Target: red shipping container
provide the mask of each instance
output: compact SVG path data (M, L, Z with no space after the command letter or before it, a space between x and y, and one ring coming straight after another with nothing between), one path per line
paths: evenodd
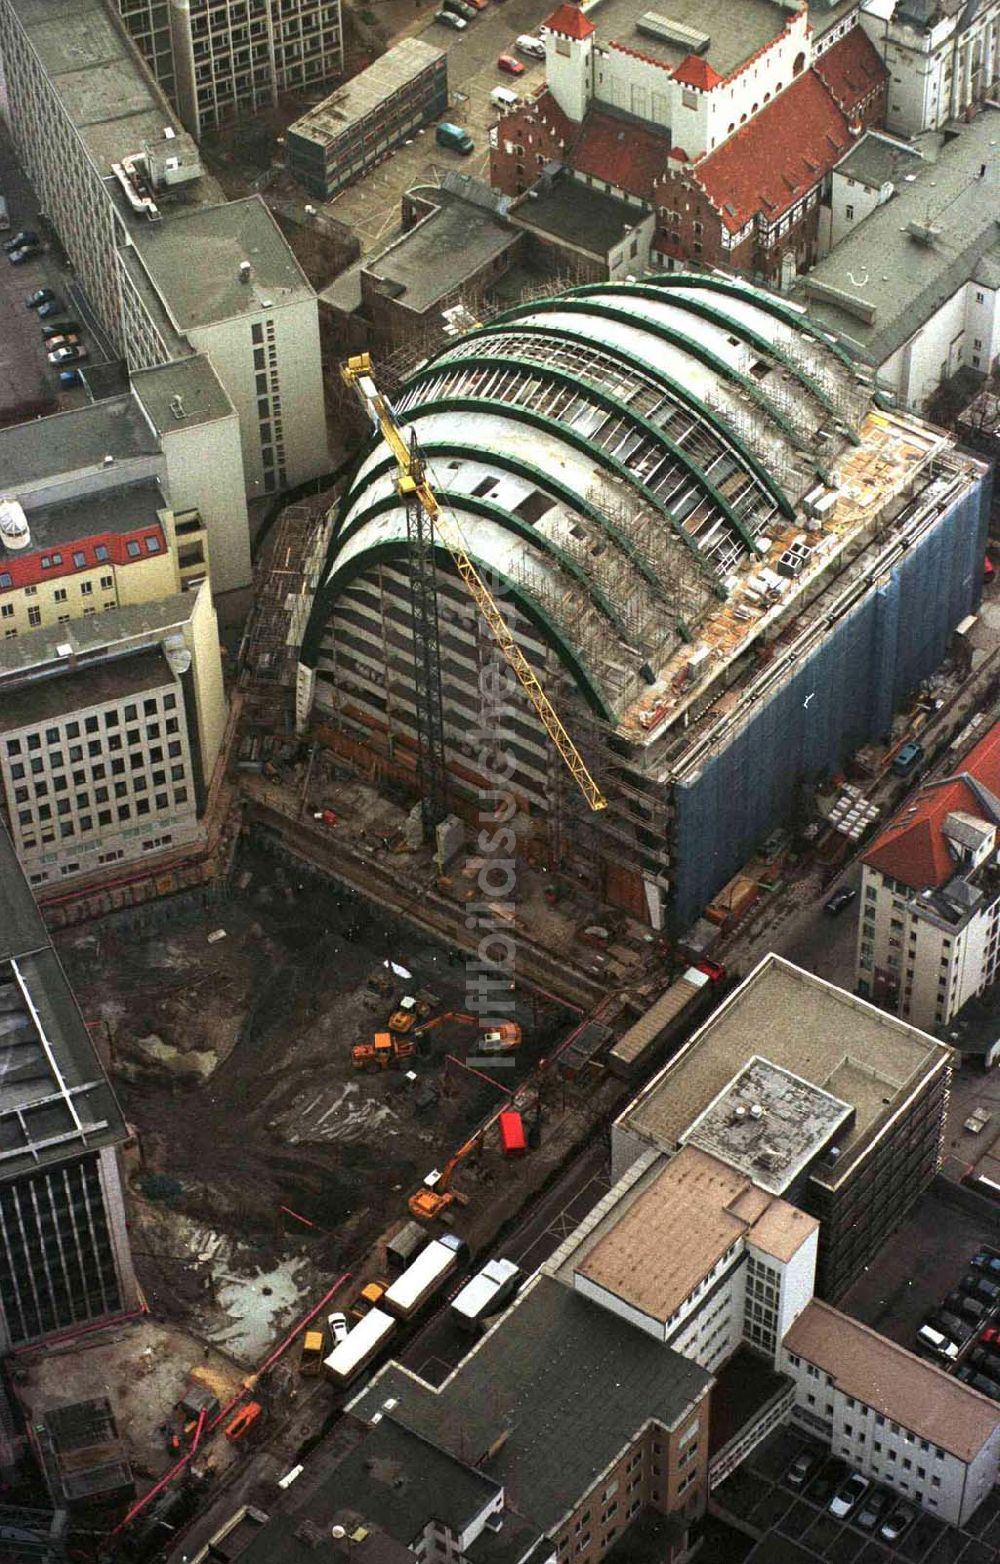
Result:
M526 1151L527 1147L523 1121L520 1112L513 1110L507 1110L500 1113L499 1122L503 1156L510 1157L521 1155Z

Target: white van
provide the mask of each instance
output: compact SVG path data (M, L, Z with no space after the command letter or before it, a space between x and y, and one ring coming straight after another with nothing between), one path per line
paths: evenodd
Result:
M959 1354L959 1347L943 1334L927 1324L920 1327L917 1333L918 1344L928 1350L950 1361L955 1360Z
M505 110L509 110L517 107L520 101L518 94L510 89L499 85L490 92L490 101L495 107Z
M545 43L535 35L526 34L516 37L515 47L519 53L525 54L532 58L545 59Z

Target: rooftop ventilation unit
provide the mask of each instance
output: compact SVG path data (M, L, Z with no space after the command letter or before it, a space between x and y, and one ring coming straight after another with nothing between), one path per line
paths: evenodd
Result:
M922 223L916 220L912 220L906 224L906 232L918 243L925 246L932 246L936 239L940 237L943 231L941 225L929 221Z
M182 420L187 416L185 410L182 396L178 394L172 397L170 401L170 410L174 418L178 420Z
M642 35L665 42L674 44L688 52L702 55L708 50L711 40L709 35L687 26L661 14L651 11L641 14L636 23L636 29Z
M31 538L29 525L21 504L17 500L5 499L0 501L0 540L4 547L12 551L23 549L29 545Z
M239 263L238 274L239 281L244 284L249 284L252 271L251 264L245 260Z

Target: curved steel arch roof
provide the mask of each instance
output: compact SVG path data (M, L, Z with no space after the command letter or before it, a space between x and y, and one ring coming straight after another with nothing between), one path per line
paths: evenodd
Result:
M394 408L430 459L448 456L447 474L429 473L443 503L473 527L482 567L517 578L512 595L575 677L590 705L614 705L589 646L573 646L531 584L547 581L559 592L573 591L616 643L608 663L642 666L650 646L635 629L655 596L662 624L680 631L716 597L726 598L734 573L752 569L769 531L795 521L797 504L836 450L855 437L869 397L832 343L791 306L732 279L673 274L668 278L591 284L511 309L434 353L404 385ZM389 481L394 465L390 451L376 435L351 467L302 654L315 663L337 594L370 563L406 552L405 510Z

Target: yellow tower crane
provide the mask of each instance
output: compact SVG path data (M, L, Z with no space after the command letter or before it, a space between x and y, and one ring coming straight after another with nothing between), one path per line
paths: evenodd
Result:
M394 456L397 466L397 491L407 504L418 503L429 519L435 535L441 539L501 651L592 811L606 809L607 801L509 629L494 598L469 555L455 518L443 511L434 494L415 441L409 445L386 398L378 390L372 377L370 357L367 353L349 358L340 371L347 386L354 390Z

